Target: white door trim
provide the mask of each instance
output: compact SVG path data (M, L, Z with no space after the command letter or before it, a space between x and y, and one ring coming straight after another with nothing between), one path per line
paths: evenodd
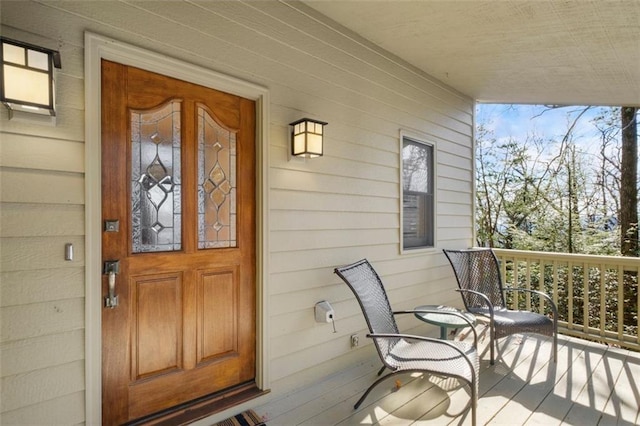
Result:
M256 190L257 216L256 250L257 274L257 313L257 345L256 380L259 387L265 390L269 388L267 318L268 236L268 183L268 159L269 91L264 87L194 65L154 52L115 40L87 32L85 38L85 260L85 386L86 424L101 424L102 412L101 349L101 314L103 302L101 298L101 236L102 232L101 203L101 58L140 68L247 98L256 101L256 145L257 186Z

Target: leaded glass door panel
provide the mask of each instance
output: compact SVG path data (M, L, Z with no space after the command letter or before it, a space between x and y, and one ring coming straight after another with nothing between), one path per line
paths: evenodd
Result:
M103 424L120 424L147 417L213 395L219 396L232 389L255 387L255 103L247 99L124 65L103 60L102 77L102 207L105 224L102 247L103 261L118 261L118 273L114 275L117 305L103 308ZM106 274L103 280L103 294L107 297L110 279Z
M236 166L237 162L236 143L237 131L226 128L215 119L215 115L204 105L198 103L197 107L198 123L198 176L199 180L198 197L198 248L237 247L236 222L236 195L237 187Z

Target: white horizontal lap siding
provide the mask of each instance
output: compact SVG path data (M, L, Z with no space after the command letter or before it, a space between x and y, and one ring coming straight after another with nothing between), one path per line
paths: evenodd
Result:
M2 425L51 425L53 418L57 424L72 425L77 425L84 424L85 417L84 413L85 409L85 395L84 390L72 393L37 404L37 409L33 406L29 406L6 412L2 414Z
M437 198L438 202L437 211L438 231L438 247L461 248L470 246L473 234L474 219L473 214L474 193L473 182L473 157L471 145L462 146L455 143L444 143L440 145L439 158Z
M272 121L283 128L272 129L271 198L271 310L273 325L272 379L287 385L293 377L318 379L327 362L338 367L352 359L348 338L355 332L364 337L366 324L351 292L331 271L336 266L368 257L383 276L392 302L404 307L413 307L415 302L438 303L453 300L448 292L449 270L440 269L435 276L432 269L438 265L440 253L402 259L399 255L399 129L421 132L440 149L445 149L438 172L441 178L468 180L471 174L460 170L461 164L469 163L471 144L471 103L415 74L380 56L341 38L333 31L303 19L299 26L280 25L277 31L298 33L290 42L295 57L301 60L294 65L303 73L287 81L287 87L272 92ZM307 115L327 121L324 157L304 162L287 161L287 121ZM322 299L330 300L336 312L336 334L330 324L318 324L313 321L313 304ZM278 9L283 5L262 3L255 6L266 13ZM446 206L437 213L443 217L455 213L455 207ZM415 319L404 318L400 321L403 326L416 327ZM465 202L467 218L471 213L468 197ZM302 27L310 28L306 34L300 33ZM307 372L318 369L318 377ZM281 61L291 61L283 55Z
M0 108L0 240L0 378L2 389L0 412L0 424L76 424L84 421L84 122L83 76L81 47L67 44L61 48L63 70L56 72L56 98L58 106L55 126L10 120L4 106ZM59 41L54 37L33 34L30 29L40 27L36 19L32 27L21 28L5 16L6 11L11 17L16 4L2 2L2 35L56 49ZM66 243L74 245L74 261L64 261Z
M8 156L1 160L2 201L12 206L0 217L12 228L2 231L3 247L16 252L2 257L2 266L12 269L3 278L12 283L24 283L26 290L3 291L3 309L35 315L23 324L9 323L3 348L12 361L8 363L12 386L31 371L75 374L82 317L70 313L80 309L82 270L59 263L64 240L82 245L83 227L78 224L84 203L83 124L83 32L87 30L265 86L269 89L268 236L266 297L268 301L271 395L286 393L371 355L369 344L358 350L349 349L349 334L358 333L364 338L365 322L349 289L332 273L335 267L367 257L381 274L393 303L405 307L421 303L449 302L447 273L440 250L400 256L399 130L421 134L438 148L438 241L469 240L471 209L470 174L473 101L323 18L303 4L277 2L1 2L1 22L17 35L21 33L54 46L61 42L63 70L60 114L57 127L25 126L6 121L6 113L0 113L4 131L10 136L6 145ZM327 121L323 158L288 162L289 123L305 116ZM33 414L13 400L2 420L30 419L36 424L52 401L76 401L77 391L72 385L64 396L50 389L29 398ZM67 351L58 346L52 365L34 355L29 362L29 347L39 348L56 334L69 343ZM312 313L315 302L327 298L336 310L336 334L330 324L316 324ZM54 306L65 309L68 319L47 327ZM51 285L62 299L32 295ZM23 154L28 150L42 153L28 160ZM31 226L40 208L44 214L40 222ZM409 318L400 320L403 327L416 326ZM48 157L59 157L52 166Z

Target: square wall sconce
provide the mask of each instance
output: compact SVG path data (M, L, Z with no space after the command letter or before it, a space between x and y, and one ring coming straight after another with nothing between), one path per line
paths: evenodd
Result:
M293 127L291 141L291 155L294 157L300 157L311 158L318 157L323 155L323 127L329 123L306 118L304 118L289 124Z
M2 64L0 71L0 100L10 111L10 119L15 112L37 114L54 117L55 109L54 68L61 68L60 52L5 38L0 38L1 47L0 52L0 60Z

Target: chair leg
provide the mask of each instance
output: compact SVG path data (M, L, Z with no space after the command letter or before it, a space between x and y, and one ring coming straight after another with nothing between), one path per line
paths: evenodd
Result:
M495 338L495 328L492 324L490 330L490 365L494 365L495 363L495 352L497 352L497 342Z
M557 329L553 334L553 359L554 363L557 363Z
M395 371L377 379L365 392L356 403L354 406L354 409L358 409L359 407L372 390L380 383L385 380L389 377L395 374Z
M476 409L477 411L477 387L476 383L471 383L471 408L472 422L472 426L476 426L477 422L477 414Z

